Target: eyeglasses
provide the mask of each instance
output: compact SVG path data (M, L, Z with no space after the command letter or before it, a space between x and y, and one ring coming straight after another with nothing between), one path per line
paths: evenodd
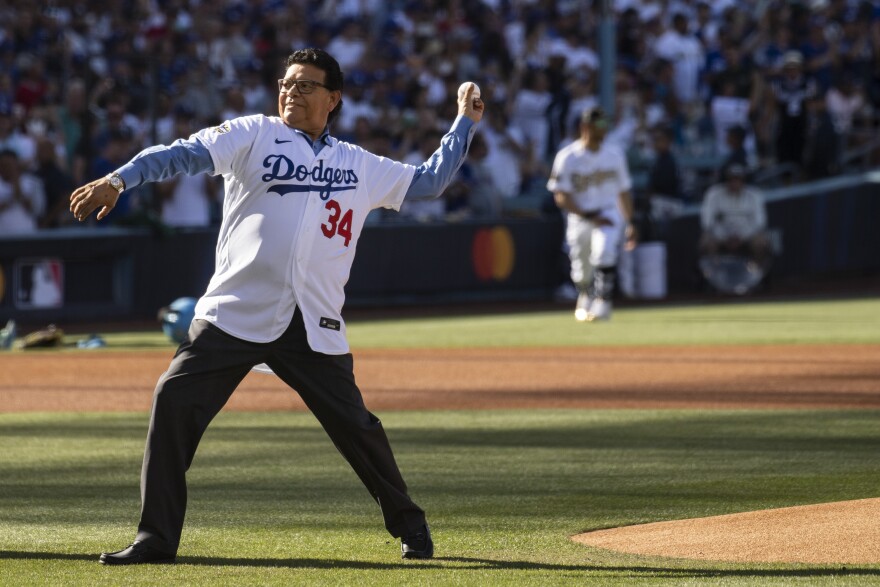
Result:
M318 86L330 89L328 86L319 82L310 80L279 79L278 82L279 92L291 92L295 87L299 92L301 94L311 94Z

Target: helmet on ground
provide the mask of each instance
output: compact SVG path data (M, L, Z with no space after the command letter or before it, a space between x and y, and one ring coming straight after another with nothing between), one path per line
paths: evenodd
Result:
M159 318L162 324L163 332L173 341L180 344L186 337L191 323L194 317L194 310L198 299L191 297L183 297L175 300L166 308L162 308L159 312Z

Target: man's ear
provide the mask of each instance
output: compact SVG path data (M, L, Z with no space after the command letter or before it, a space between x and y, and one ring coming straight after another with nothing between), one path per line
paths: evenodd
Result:
M335 90L328 93L328 113L333 111L334 109L341 100L341 91Z

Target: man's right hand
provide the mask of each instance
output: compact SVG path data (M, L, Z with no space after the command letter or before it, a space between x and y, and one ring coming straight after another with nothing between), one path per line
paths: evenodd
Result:
M100 208L96 218L101 220L114 208L120 195L118 191L110 185L109 180L105 177L91 182L75 190L70 197L70 210L78 221L83 221L95 210Z
M459 115L466 116L476 123L480 122L484 113L485 105L481 98L473 98L473 92L477 86L471 82L464 94L457 99Z

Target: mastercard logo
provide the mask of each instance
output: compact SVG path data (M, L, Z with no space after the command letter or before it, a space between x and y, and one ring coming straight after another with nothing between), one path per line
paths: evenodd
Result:
M474 236L472 246L472 260L475 273L481 281L504 281L509 277L514 267L515 255L514 240L508 228L501 226L496 227L479 229Z

